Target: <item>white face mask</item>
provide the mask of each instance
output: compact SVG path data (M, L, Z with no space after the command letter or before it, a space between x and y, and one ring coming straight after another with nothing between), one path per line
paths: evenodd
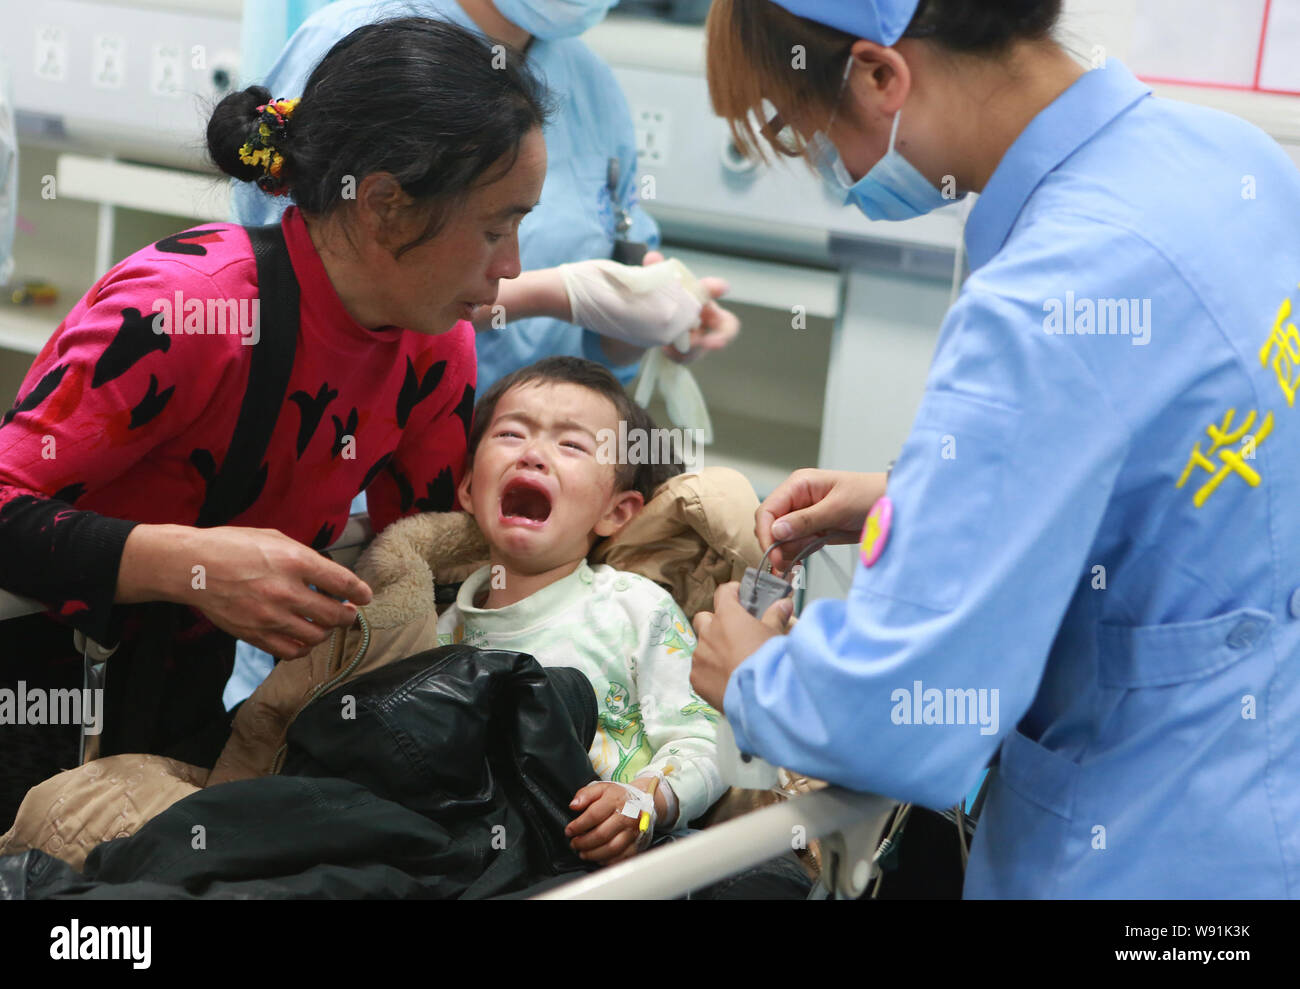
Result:
M541 40L555 40L578 36L601 21L618 0L493 0L498 12L515 25Z

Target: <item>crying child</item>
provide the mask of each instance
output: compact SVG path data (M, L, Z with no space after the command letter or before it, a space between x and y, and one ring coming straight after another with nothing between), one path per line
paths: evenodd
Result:
M631 436L655 426L606 369L593 362L565 356L544 360L497 381L477 405L468 446L468 466L458 492L462 508L474 516L490 548L490 563L470 576L438 623L439 642L528 652L542 665L578 668L592 681L599 716L589 758L601 779L578 790L570 805L577 815L565 830L572 847L585 861L607 864L632 856L648 845L653 835L682 829L720 797L724 789L717 764L716 727L720 715L692 690L689 682L695 638L688 620L668 593L645 577L586 562L596 541L616 535L643 507L657 486L678 469L668 465L628 463L626 456L611 457L599 438L610 430Z

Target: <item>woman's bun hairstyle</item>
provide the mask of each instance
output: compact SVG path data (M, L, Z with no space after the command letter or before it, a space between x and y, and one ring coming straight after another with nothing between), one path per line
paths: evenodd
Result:
M322 217L348 205L367 176L382 172L393 178L427 220L422 233L396 251L398 255L433 237L476 187L496 180L513 169L525 137L544 126L551 108L542 82L530 73L520 52L501 51L479 34L447 22L421 17L401 17L364 25L338 41L314 68L300 92L282 93L275 103L269 90L257 85L227 96L214 109L206 132L209 152L218 169L237 179L254 182L270 195L287 194L306 216Z
M256 182L264 173L263 167L255 164L247 164L241 160L239 149L248 143L261 116L257 108L271 102L271 93L265 87L251 86L243 90L230 93L217 104L209 120L206 133L209 154L214 164L224 173L243 182Z

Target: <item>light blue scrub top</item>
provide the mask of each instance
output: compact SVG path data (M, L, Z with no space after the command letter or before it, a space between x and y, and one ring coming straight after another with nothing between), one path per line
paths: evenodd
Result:
M556 110L544 132L548 155L548 170L539 205L522 223L519 234L522 265L525 271L591 258L609 258L613 254L615 215L607 180L609 159L621 161L617 197L634 221L627 239L659 245L659 229L641 206L638 194L636 136L628 105L611 70L578 38L554 41L534 40L528 51L527 65L546 85ZM313 69L336 42L364 24L399 16L427 16L479 31L455 0L340 0L311 15L293 35L263 83L276 98L300 96ZM599 336L573 324L539 318L508 323L503 329L477 335L478 395L482 395L496 379L548 356L564 354L589 358L609 367L625 385L633 379L640 364L614 365L603 353ZM289 204L287 197L269 197L252 183L234 183L233 204L238 222L250 225L274 223Z
M973 843L965 887L967 897L1295 897L1300 894L1300 495L1300 172L1279 146L1258 129L1225 113L1154 98L1118 61L1086 75L1036 118L1006 154L972 213L966 235L973 275L944 323L917 418L889 483L893 532L875 566L858 565L847 600L814 602L790 635L767 642L732 675L723 702L741 748L815 777L935 808L957 804L991 759L1001 760ZM1119 307L1103 303L1088 322L1088 300L1123 300L1140 324L1121 325Z

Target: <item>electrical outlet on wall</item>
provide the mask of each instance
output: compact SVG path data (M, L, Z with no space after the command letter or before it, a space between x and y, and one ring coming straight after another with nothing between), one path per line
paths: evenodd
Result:
M68 62L68 44L66 34L63 28L51 25L44 25L37 28L34 64L34 70L37 77L46 81L61 82L66 79Z
M176 98L181 95L184 67L182 48L176 44L157 44L153 46L150 87L153 94L160 96Z
M634 118L639 166L643 168L663 165L667 163L670 151L671 114L665 109L640 107L634 111Z
M123 87L125 76L126 43L123 37L111 35L96 35L92 44L92 59L91 82L94 87L102 89L119 89Z

